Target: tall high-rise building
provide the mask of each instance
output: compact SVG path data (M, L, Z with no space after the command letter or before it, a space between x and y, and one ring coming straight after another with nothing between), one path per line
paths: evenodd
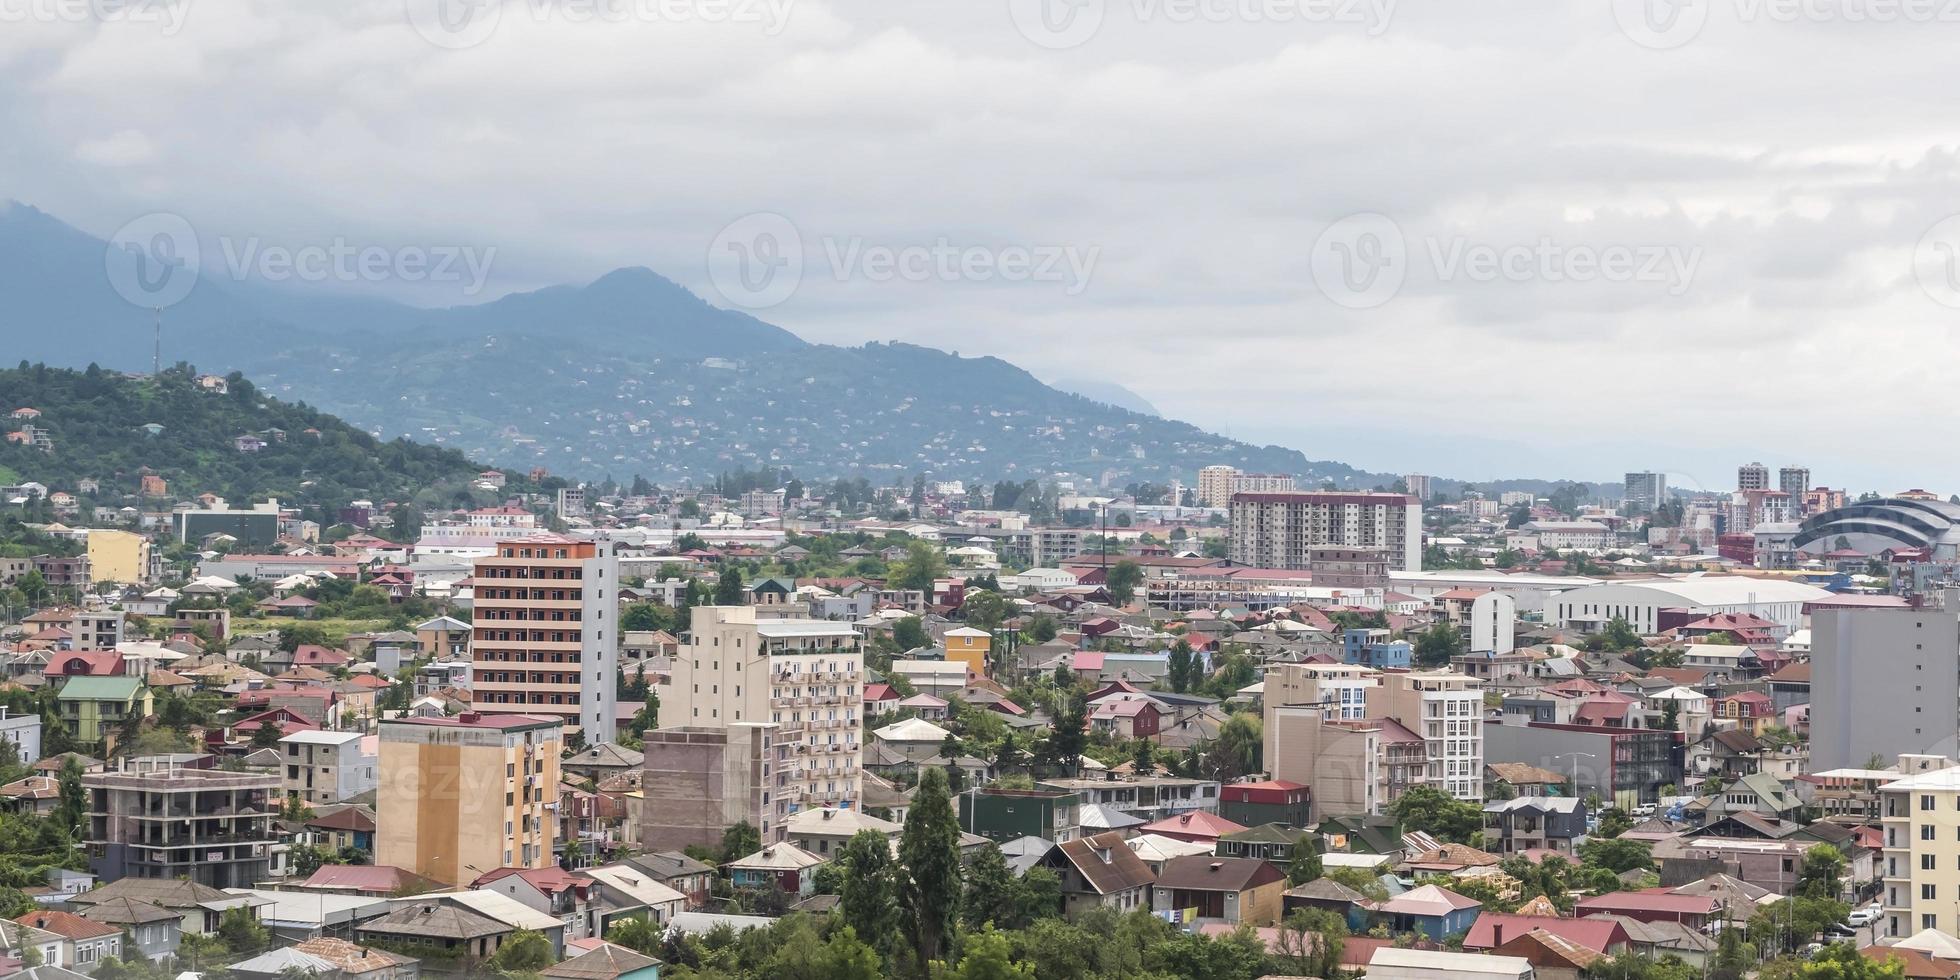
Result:
M1737 489L1742 491L1761 490L1771 489L1768 468L1760 462L1752 462L1739 467Z
M562 719L569 729L583 730L589 743L611 739L619 633L616 621L619 581L616 543L542 533L496 542L497 554L475 561L472 639L472 703L482 711L544 715Z
M1233 479L1239 472L1236 468L1225 465L1214 465L1201 468L1198 479L1197 502L1199 506L1222 508L1228 506L1233 488Z
M1870 757L1890 758L1905 754L1950 753L1960 740L1960 653L1960 601L1944 593L1928 596L1928 605L1915 609L1816 609L1811 615L1812 675L1810 762L1813 771L1862 766Z
M1391 570L1416 571L1421 569L1422 510L1419 500L1407 494L1346 492L1293 492L1237 493L1232 496L1230 550L1232 560L1261 568L1310 569L1313 549L1318 546L1371 547L1385 549Z
M1407 493L1419 501L1428 501L1431 496L1431 477L1423 474L1407 474L1402 478Z
M1810 488L1811 475L1807 467L1785 466L1779 469L1779 489L1783 492L1789 494L1793 500L1801 501Z
M1879 933L1899 939L1933 928L1951 934L1960 930L1960 839L1955 833L1955 813L1960 811L1960 768L1952 767L1949 759L1937 757L1905 757L1898 760L1901 777L1878 787L1884 850L1879 861L1883 910Z
M1627 472L1624 481L1625 490L1624 495L1626 504L1634 511L1652 511L1665 501L1667 496L1666 474L1658 472Z
M1233 494L1249 492L1289 492L1295 489L1295 478L1284 474L1246 473L1225 465L1203 467L1199 472L1198 501L1199 506L1223 508L1229 506Z
M757 617L754 606L697 606L692 609L691 627L673 663L670 683L662 688L661 728L711 729L758 721L776 726L771 736L774 750L773 792L788 813L815 807L856 807L861 797L862 703L862 655L858 635L848 622Z
M379 728L379 781L376 804L376 864L397 866L449 885L459 885L502 867L541 868L555 866L556 808L564 726L558 716L464 713L448 718L406 718L382 721Z

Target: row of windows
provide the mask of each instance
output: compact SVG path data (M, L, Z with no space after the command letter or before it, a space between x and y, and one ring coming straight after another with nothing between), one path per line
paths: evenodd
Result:
M479 609L478 620L513 621L539 621L578 622L582 621L582 613L576 610L501 609Z

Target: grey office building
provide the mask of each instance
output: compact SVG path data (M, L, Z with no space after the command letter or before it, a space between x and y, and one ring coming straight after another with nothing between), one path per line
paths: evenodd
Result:
M1633 509L1639 511L1651 511L1665 501L1667 492L1665 473L1653 472L1628 472L1625 476L1625 501Z
M1954 755L1960 739L1960 618L1956 616L1954 595L1946 594L1946 608L1898 609L1816 609L1812 614L1810 771L1864 766L1874 755L1888 765L1901 754Z

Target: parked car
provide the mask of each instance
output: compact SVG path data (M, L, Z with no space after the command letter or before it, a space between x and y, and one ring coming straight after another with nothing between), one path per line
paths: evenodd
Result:
M1831 926L1824 934L1824 940L1831 943L1857 941L1858 936L1856 930L1850 926L1840 924Z
M1852 911L1847 918L1846 924L1854 929L1865 927L1878 920L1881 916L1880 908L1873 907L1866 907Z

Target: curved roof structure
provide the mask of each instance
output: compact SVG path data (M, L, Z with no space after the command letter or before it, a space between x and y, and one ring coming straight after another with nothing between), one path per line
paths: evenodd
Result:
M1862 501L1816 515L1803 522L1793 543L1796 548L1811 552L1832 551L1840 536L1854 549L1869 555L1892 549L1929 549L1940 557L1952 557L1960 553L1960 506L1943 501L1900 498L1885 498L1880 500Z

